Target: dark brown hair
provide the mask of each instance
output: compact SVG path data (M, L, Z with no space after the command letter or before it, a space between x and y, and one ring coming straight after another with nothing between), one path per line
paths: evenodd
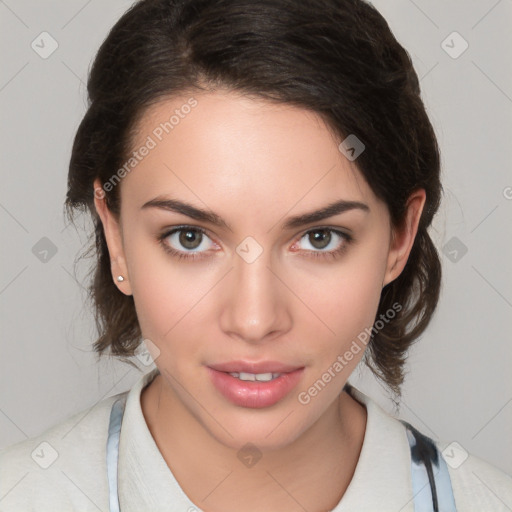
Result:
M440 156L435 134L420 96L419 82L408 53L395 39L386 21L372 5L361 0L172 0L142 0L135 3L113 27L97 53L88 78L88 108L75 136L69 168L66 210L68 217L74 222L74 209L88 210L95 226L90 249L97 257L89 290L94 307L99 337L93 346L99 357L108 349L127 363L142 340L133 298L120 292L112 280L110 259L101 221L94 208L93 180L98 177L104 185L122 165L131 151L132 135L138 121L150 105L185 92L225 89L314 111L341 140L354 133L365 146L356 163L375 195L387 204L393 226L402 226L408 196L416 189L426 189L426 201L415 241L407 263L400 276L383 288L376 320L398 303L402 307L393 320L372 335L364 360L375 375L399 397L408 348L426 328L437 306L441 282L441 268L438 253L427 231L439 206L442 189L440 182ZM119 215L119 186L106 193L106 204L115 215Z

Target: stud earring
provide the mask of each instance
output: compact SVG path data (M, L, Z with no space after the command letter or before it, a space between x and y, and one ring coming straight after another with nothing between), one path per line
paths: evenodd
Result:
M118 281L120 282L124 281L124 277L121 275L120 274L117 278Z

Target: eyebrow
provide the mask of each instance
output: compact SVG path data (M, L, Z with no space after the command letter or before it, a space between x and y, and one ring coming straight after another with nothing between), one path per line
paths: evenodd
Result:
M224 227L231 231L233 229L219 215L211 211L202 209L180 200L167 198L160 196L146 202L140 209L157 208L185 215L198 221L207 222L219 227ZM336 215L355 209L366 212L371 211L367 204L357 201L340 200L329 204L322 208L295 216L289 217L283 225L283 229L292 229L323 220Z

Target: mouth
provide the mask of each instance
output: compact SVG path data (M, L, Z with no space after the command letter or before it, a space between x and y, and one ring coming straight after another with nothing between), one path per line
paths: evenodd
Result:
M244 381L251 381L266 382L271 381L281 376L284 373L258 373L258 374L243 372L229 372L228 374L235 378Z
M304 371L304 367L271 361L254 363L240 361L211 365L206 367L213 386L229 401L237 406L251 408L262 408L272 406L289 394L291 390L297 386Z

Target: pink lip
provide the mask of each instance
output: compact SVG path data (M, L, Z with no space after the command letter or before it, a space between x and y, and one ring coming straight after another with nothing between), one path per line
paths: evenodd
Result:
M295 366L289 365L275 361L266 361L256 362L244 361L238 360L240 361L234 361L223 363L209 365L209 367L217 371L231 373L236 372L240 373L241 372L257 374L262 373L289 373L302 368L299 366Z
M287 395L299 382L303 373L304 368L297 368L284 372L279 370L285 368L291 368L284 365L276 366L266 363L263 370L259 368L257 370L249 369L247 365L237 365L238 370L228 370L232 372L261 373L284 373L277 378L267 382L253 381L243 381L230 375L225 371L218 370L211 367L206 367L214 386L224 397L234 404L242 407L253 408L262 408L271 406L275 404Z

